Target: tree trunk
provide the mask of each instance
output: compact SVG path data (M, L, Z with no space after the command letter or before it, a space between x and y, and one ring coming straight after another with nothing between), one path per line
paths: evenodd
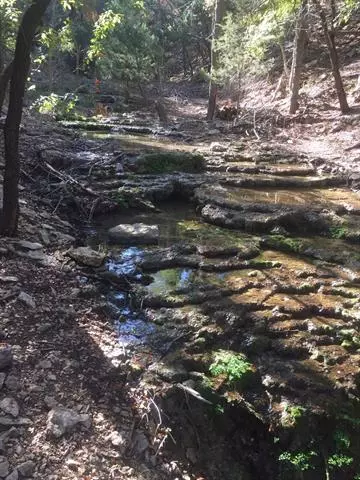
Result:
M289 71L288 66L285 49L284 44L284 40L281 40L279 44L279 46L283 63L283 71L286 78L289 78Z
M320 18L327 46L330 59L335 86L342 114L350 113L350 110L340 73L339 64L339 60L335 42L335 33L332 27L329 28L325 12L318 1L319 0L313 0ZM334 5L332 1L332 14L334 17Z
M8 84L12 75L13 67L13 62L11 62L5 69L0 77L0 114L1 114Z
M217 39L219 38L221 31L221 23L223 19L225 12L225 0L216 0L213 23L212 37L211 52L211 69L210 74L209 93L209 97L207 115L207 120L213 120L215 115L217 99L218 86L216 82L213 77L214 72L216 71L219 65L219 55L215 48Z
M306 18L307 8L307 0L302 0L297 19L294 44L292 64L291 69L289 82L290 100L289 113L294 114L298 108L298 102L301 76L303 65L303 60L305 48L306 36L306 26L307 22Z
M5 145L5 167L3 189L3 209L0 228L2 234L12 236L16 234L18 223L19 212L18 187L20 172L19 151L18 153L19 141L19 130L22 116L23 100L26 82L30 66L30 57L33 40L50 0L34 0L25 13L20 24L17 36L14 60L10 86L10 95L8 111L4 129Z

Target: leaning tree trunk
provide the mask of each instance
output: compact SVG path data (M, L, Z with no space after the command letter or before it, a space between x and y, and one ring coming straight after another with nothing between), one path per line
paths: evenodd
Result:
M4 70L1 76L0 77L0 115L2 110L5 98L7 86L8 86L13 70L13 62L11 62Z
M326 15L318 0L313 0L320 18L327 46L330 59L335 86L342 114L350 113L350 109L348 103L340 72L338 55L336 47L335 38L335 33L333 28L329 28L327 20Z
M306 17L307 9L307 0L302 0L297 19L296 26L293 54L289 83L290 101L289 113L294 114L298 108L298 103L301 75L303 67L303 60L307 35L306 32L307 21Z
M210 73L209 94L208 106L207 115L207 120L213 120L215 114L218 90L218 86L216 82L213 77L214 72L216 71L219 65L219 55L215 48L217 39L219 38L221 30L221 23L223 19L225 11L225 0L216 0L214 14L212 35L211 54L211 69Z
M19 213L18 185L20 173L19 150L19 130L22 116L23 102L26 82L30 66L30 57L33 40L50 0L34 0L25 12L18 30L10 87L10 94L8 111L4 129L5 147L5 167L3 189L3 209L0 228L3 235L14 236L17 230Z

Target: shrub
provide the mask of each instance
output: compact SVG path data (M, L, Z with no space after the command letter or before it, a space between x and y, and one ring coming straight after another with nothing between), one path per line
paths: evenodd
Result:
M232 385L238 383L242 383L250 377L248 376L254 374L254 367L246 358L243 354L230 352L221 350L215 354L214 362L210 365L209 370L211 374L216 377L219 376L224 376L227 384Z
M72 113L75 108L77 101L77 97L72 94L65 94L64 96L60 96L52 92L49 96L41 96L33 103L31 108L36 109L39 113L43 114L50 115L57 118L64 118L68 117Z

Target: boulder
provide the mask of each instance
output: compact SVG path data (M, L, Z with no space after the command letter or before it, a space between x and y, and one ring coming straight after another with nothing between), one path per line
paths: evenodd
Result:
M22 477L31 477L34 475L36 466L34 462L31 460L27 460L29 461L26 461L17 466L17 469L21 476Z
M0 403L0 409L7 414L9 414L14 417L18 417L19 413L19 406L15 399L11 397L5 397Z
M47 431L52 437L59 438L71 432L79 425L83 425L89 427L91 423L90 415L84 414L80 414L73 410L65 408L61 406L57 406L51 410L48 415L47 424Z
M141 223L137 223L135 224L121 224L109 229L108 233L109 239L112 243L130 244L157 244L159 237L159 227L156 225L148 225Z
M0 456L0 477L2 478L6 477L9 473L10 469L10 466L8 461L6 457L2 456Z
M87 266L92 267L100 267L104 262L106 258L106 254L101 252L97 252L89 247L77 247L79 248L74 248L68 251L68 255L77 263Z

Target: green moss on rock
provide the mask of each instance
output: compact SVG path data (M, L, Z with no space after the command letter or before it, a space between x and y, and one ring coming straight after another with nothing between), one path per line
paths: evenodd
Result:
M263 245L267 247L272 249L277 250L288 252L300 253L302 249L303 245L301 241L295 238L287 237L283 235L275 234L277 235L270 235L263 239Z
M184 152L158 152L156 153L150 153L139 156L137 162L137 172L146 174L169 173L179 171L193 173L203 172L205 166L204 157L199 154L195 154Z

